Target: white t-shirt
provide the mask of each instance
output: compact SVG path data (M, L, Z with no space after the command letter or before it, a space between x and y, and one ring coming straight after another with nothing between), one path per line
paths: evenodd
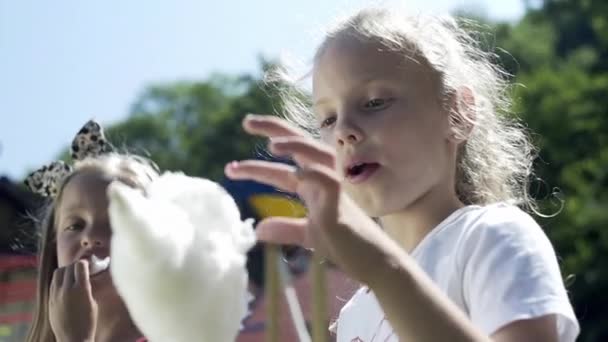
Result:
M485 334L490 335L509 323L517 320L534 318L555 313L560 341L574 341L579 333L579 326L568 298L553 247L539 225L527 214L516 207L504 204L495 204L487 206L468 206L454 212L426 236L410 254L434 282L470 319ZM337 322L337 342L394 342L398 340L373 293L363 287L355 293L342 309Z

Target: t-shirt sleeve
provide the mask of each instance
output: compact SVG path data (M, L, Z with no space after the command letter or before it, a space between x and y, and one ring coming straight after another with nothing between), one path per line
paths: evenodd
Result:
M498 208L487 213L469 232L462 247L463 287L463 294L471 320L489 336L512 321L536 318L547 315L555 315L560 341L575 341L580 329L565 289L554 249L544 232L530 216L516 208Z

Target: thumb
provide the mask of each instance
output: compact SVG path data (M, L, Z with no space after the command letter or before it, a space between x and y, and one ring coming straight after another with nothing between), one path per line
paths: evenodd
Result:
M308 222L306 218L274 217L273 217L262 220L256 227L256 234L259 241L275 244L286 245L296 245L307 248L311 248L312 244L309 237L308 228Z

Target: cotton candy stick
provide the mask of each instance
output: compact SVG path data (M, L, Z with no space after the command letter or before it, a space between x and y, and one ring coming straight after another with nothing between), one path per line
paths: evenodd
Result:
M267 320L265 342L279 342L279 302L281 293L280 292L281 287L278 266L280 252L279 251L279 246L275 245L267 244L265 248L265 299L267 303L266 322Z
M326 287L325 266L322 257L317 253L313 253L311 262L312 264L312 271L313 305L312 309L313 313L312 322L312 330L313 342L326 342L327 338L328 325L326 302L327 294Z

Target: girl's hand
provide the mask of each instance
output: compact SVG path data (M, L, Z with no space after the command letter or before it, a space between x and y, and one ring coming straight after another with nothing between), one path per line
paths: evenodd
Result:
M379 263L390 261L390 254L401 250L348 196L341 191L340 176L336 169L336 156L332 148L315 140L278 117L250 115L245 118L243 125L248 133L270 137L270 151L276 155L292 157L299 168L281 163L251 160L229 163L225 171L227 176L234 179L250 179L273 186L288 192L297 193L306 204L309 215L305 218L294 218L276 217L265 219L257 225L258 238L263 241L280 244L293 244L305 247L313 247L334 262L353 278L368 284L378 278Z
M78 262L55 270L51 282L49 297L49 316L51 328L58 342L85 341L94 341L97 318L97 304L93 297L89 277L88 261L84 260L79 260Z

